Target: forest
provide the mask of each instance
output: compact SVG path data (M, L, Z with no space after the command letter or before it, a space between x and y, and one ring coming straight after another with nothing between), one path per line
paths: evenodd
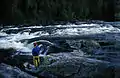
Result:
M66 21L83 20L99 20L110 21L114 21L115 19L115 1L113 0L79 0L2 0L0 4L1 5L0 10L1 10L0 15L0 23L3 24L26 24L24 23L31 24L48 24L57 21ZM118 15L117 13L116 15Z

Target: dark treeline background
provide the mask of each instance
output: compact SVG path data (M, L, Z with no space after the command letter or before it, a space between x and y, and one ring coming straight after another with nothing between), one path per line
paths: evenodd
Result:
M0 23L17 24L27 23L30 24L45 23L57 21L64 21L81 20L87 20L89 19L109 21L114 21L115 19L115 13L114 8L115 10L115 0L1 0L0 5Z
M115 0L115 20L116 20L120 21L120 0Z

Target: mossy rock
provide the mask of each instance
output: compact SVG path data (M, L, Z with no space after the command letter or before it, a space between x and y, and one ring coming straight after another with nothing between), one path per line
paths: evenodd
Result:
M100 44L93 40L89 40L89 41L84 40L82 41L81 42L81 50L87 53L88 54L95 54L92 52L96 49L99 49L100 48Z
M41 64L44 65L49 65L53 63L54 62L56 62L56 60L52 58L52 56L47 55L45 56L40 57L41 60Z

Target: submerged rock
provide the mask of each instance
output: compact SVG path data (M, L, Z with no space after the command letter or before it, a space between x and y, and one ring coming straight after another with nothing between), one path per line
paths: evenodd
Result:
M71 40L73 41L67 40L68 44L72 47L78 50L81 49L84 53L89 54L94 54L94 50L98 50L101 46L100 45L97 41L91 40Z

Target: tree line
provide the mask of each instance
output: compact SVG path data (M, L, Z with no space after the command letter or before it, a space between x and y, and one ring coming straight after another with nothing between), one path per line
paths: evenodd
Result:
M45 23L55 21L63 21L80 20L93 20L91 19L98 20L113 21L114 19L114 0L2 0L0 10L1 10L0 17L0 22L3 23L21 23Z

